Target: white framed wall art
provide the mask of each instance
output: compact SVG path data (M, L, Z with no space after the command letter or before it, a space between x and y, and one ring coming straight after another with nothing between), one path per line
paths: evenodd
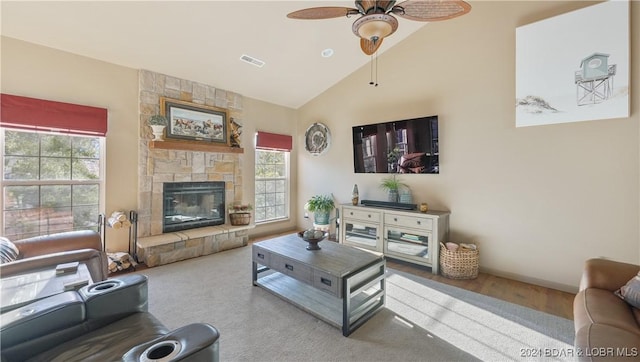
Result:
M628 0L612 0L516 28L516 127L554 124L625 117L629 117L629 70L630 66L629 5Z

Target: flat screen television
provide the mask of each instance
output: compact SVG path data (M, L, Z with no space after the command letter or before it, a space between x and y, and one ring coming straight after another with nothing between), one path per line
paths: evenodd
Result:
M406 173L439 174L438 115L424 117L365 125L352 127L353 141L354 169L355 173Z

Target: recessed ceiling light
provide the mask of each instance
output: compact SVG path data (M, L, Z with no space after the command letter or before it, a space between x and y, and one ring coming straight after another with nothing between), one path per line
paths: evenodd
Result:
M243 54L240 58L240 60L248 63L261 68L262 67L265 65L265 62L256 58Z
M330 48L326 48L328 49L324 49L321 53L321 56L325 58L329 58L330 57L334 54L334 50Z

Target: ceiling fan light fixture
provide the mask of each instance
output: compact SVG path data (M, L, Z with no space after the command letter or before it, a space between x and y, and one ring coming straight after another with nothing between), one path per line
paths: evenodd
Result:
M384 38L392 34L397 30L398 24L397 20L393 16L386 14L367 14L369 15L364 15L358 19L353 23L352 29L355 35L361 38L374 41Z

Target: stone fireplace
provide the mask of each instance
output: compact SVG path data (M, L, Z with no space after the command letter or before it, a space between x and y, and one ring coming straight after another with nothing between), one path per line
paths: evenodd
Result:
M248 241L248 229L252 226L238 227L232 226L226 222L225 203L242 202L242 177L241 173L243 150L236 148L192 148L193 144L183 143L184 147L155 147L153 139L152 133L147 121L151 115L160 114L160 96L198 104L202 104L227 109L230 117L236 122L242 123L242 96L234 93L203 84L141 69L139 73L140 126L138 204L138 235L137 250L138 258L150 267L246 245ZM166 184L217 182L224 185L222 206L218 203L218 226L199 225L195 228L186 230L173 230L165 229L165 203L164 189ZM188 205L182 202L185 212L184 219L189 217Z

